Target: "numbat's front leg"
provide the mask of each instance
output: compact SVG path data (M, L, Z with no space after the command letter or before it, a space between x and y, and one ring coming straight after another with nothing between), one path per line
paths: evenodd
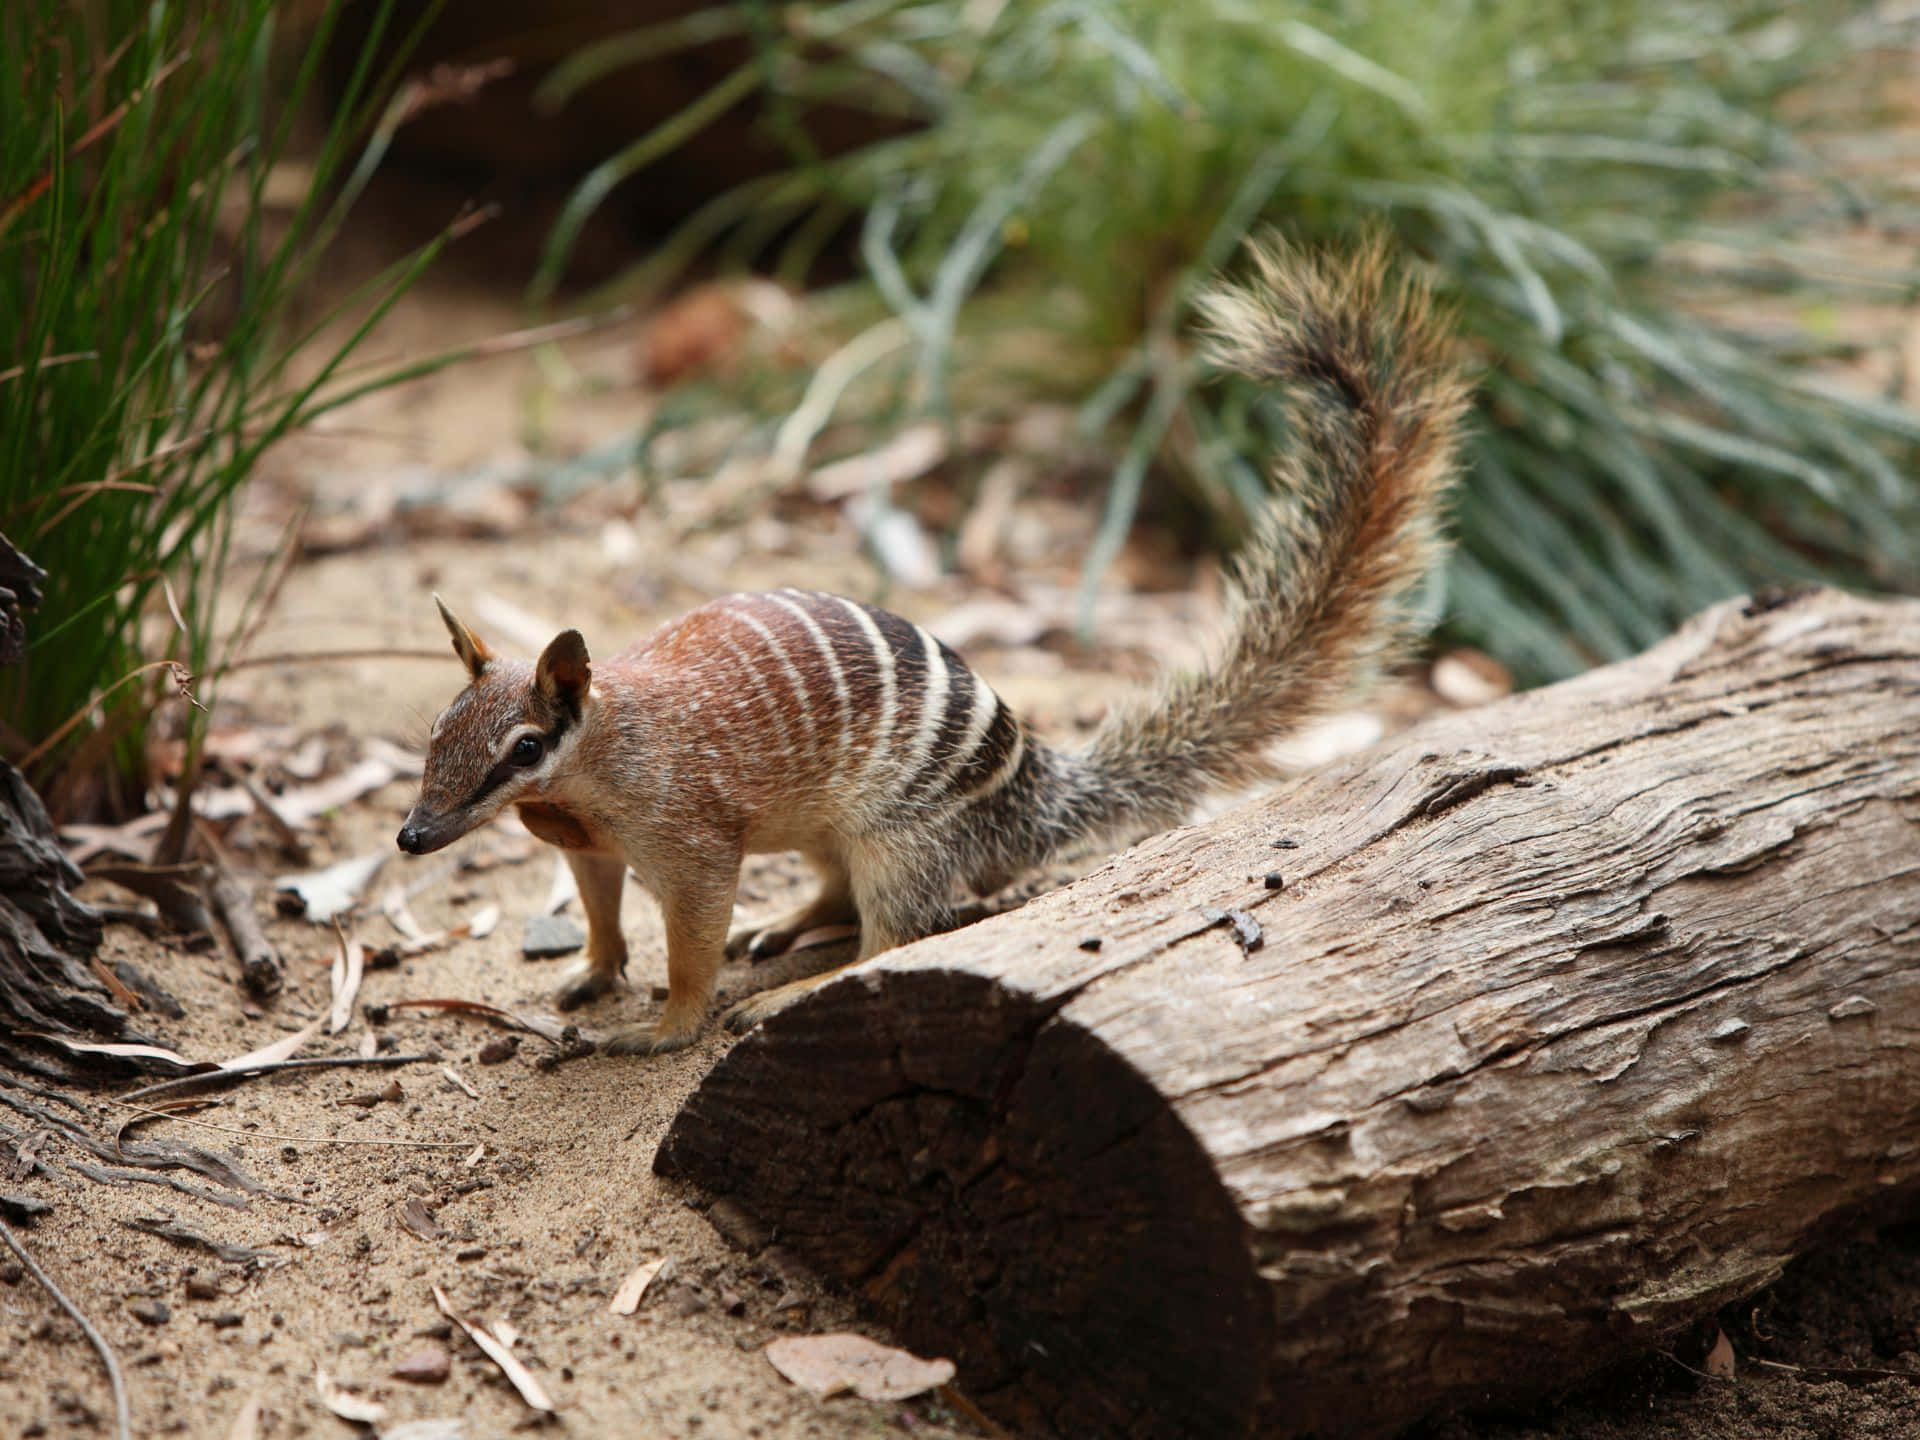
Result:
M620 925L620 911L627 866L619 858L568 851L565 855L576 881L588 928L586 965L562 984L556 994L556 1003L563 1011L577 1008L611 992L619 984L629 955Z
M604 1047L609 1054L661 1054L684 1048L696 1040L712 1002L718 972L722 963L736 887L738 860L728 869L689 873L676 877L673 889L660 897L666 933L669 996L657 1022L625 1027L614 1032Z

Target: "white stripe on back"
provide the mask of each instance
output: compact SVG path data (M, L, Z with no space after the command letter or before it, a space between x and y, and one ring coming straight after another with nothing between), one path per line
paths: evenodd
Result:
M864 608L855 602L839 596L830 596L852 615L865 634L874 653L881 692L877 726L871 738L861 772L860 783L864 786L871 778L875 767L889 759L889 744L897 716L896 666L893 654L874 621Z
M806 728L809 741L816 739L816 725L812 711L811 698L803 676L793 663L768 626L743 606L732 607L731 613L755 632L771 652L794 687L796 707Z
M951 681L949 668L934 637L920 625L914 625L913 629L919 638L925 658L926 682L923 689L921 718L913 740L911 760L903 779L909 781L929 763L933 745L944 718Z
M830 638L812 615L787 592L770 593L766 598L782 606L798 618L814 640L827 666L837 699L840 719L839 756L843 762L851 746L852 709L846 679Z
M778 696L762 673L763 667L755 663L742 647L730 637L722 636L722 642L739 664L740 669L765 701L774 723L779 730L783 754L789 757L793 755L792 728ZM795 697L804 711L804 692Z

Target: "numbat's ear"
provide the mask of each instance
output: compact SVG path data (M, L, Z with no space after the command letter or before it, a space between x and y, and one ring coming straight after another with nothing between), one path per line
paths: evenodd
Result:
M576 710L592 684L588 650L580 631L569 629L558 635L545 649L537 662L535 680L539 692L548 700Z
M486 645L451 612L437 592L433 597L439 613L449 632L455 653L467 668L471 677L477 679L494 657Z

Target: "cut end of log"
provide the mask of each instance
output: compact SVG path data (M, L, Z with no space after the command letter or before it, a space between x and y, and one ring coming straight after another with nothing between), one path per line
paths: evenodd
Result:
M777 1200L778 1239L882 1314L908 1348L953 1357L969 1391L1019 1432L1161 1436L1245 1434L1257 1411L1269 1305L1250 1264L1238 1217L1206 1154L1140 1075L1093 1034L1035 1002L1025 1010L981 977L938 969L888 970L844 982L882 989L860 1022L845 1008L800 1004L773 1018L737 1046L681 1112L656 1157L656 1170L693 1180L711 1193ZM834 1079L794 1103L795 1059L804 1055ZM790 1103L765 1105L770 1086Z

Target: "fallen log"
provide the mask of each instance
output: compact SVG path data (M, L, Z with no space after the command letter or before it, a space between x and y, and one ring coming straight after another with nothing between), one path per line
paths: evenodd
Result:
M1825 1229L1911 1202L1920 1185L1920 602L1871 602L1825 592L1725 604L1642 657L1474 712L1446 715L1208 825L1161 835L1024 909L887 954L769 1021L723 1058L677 1117L655 1163L741 1205L801 1257L850 1288L911 1347L955 1358L964 1389L1024 1436L1384 1435L1439 1409L1554 1390L1765 1284Z

